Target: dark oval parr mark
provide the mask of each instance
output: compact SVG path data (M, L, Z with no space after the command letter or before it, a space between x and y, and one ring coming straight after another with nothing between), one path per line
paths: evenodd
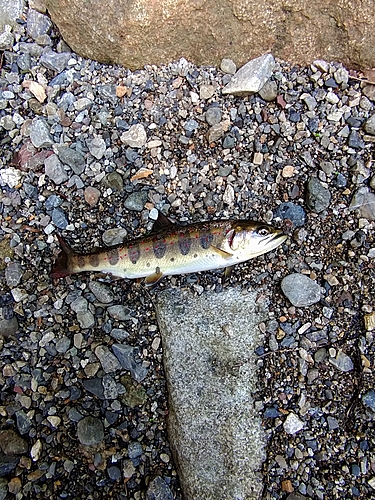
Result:
M165 255L167 246L165 240L160 239L159 241L158 239L153 241L153 250L154 254L157 259L161 259Z
M186 255L189 253L191 246L191 239L183 234L182 233L179 237L178 242L179 248L182 255Z
M107 256L109 263L113 266L117 264L119 260L119 253L118 249L112 249L107 252Z
M140 249L138 245L130 247L129 247L128 251L128 255L130 260L133 264L136 264L139 259L140 255Z
M98 267L99 265L99 255L94 253L89 256L89 261L91 266L94 267Z
M211 244L213 240L213 235L209 233L205 233L199 236L201 237L199 238L201 247L204 249L208 249Z

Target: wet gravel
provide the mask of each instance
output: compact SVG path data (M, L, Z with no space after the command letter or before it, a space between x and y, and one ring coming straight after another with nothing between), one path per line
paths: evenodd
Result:
M179 484L166 433L166 386L162 365L162 347L152 300L163 287L187 287L198 294L238 284L245 289L260 289L269 303L269 320L260 325L267 342L257 349L260 382L256 403L270 439L264 468L264 499L282 499L299 495L313 499L370 498L375 495L375 458L374 447L375 393L373 368L375 357L375 254L374 87L337 63L318 61L304 69L277 60L271 79L259 93L245 98L221 94L234 71L233 62L224 61L220 68L196 67L183 59L163 67L150 66L135 72L83 59L69 50L45 15L26 11L3 48L0 88L0 287L0 498L56 498L181 499ZM282 227L291 237L278 250L236 268L227 284L219 271L166 279L150 291L130 281L112 281L106 277L79 275L53 281L48 274L59 247L55 234L62 234L76 250L88 250L147 233L156 217L156 209L183 223L220 218L256 218Z

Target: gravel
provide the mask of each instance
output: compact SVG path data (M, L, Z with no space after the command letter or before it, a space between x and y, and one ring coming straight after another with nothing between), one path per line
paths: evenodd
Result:
M361 75L338 64L317 60L306 69L263 55L254 87L242 86L235 97L225 86L237 80L233 64L225 61L220 68L196 67L183 59L162 67L148 66L136 72L83 59L69 50L46 15L25 10L12 27L1 32L2 70L0 77L0 280L2 285L0 296L0 498L126 498L130 500L182 498L177 470L166 431L167 401L162 345L152 302L162 288L185 288L197 295L237 286L247 291L257 291L268 304L268 318L259 325L266 341L256 349L259 382L254 401L269 441L262 470L266 498L372 498L375 486L374 427L374 262L375 256L374 85L361 81ZM114 281L104 276L80 274L51 282L50 268L58 252L58 232L75 250L86 252L104 245L110 246L148 233L158 210L182 224L218 218L252 218L280 226L290 237L278 250L236 267L226 283L219 271L167 278L151 290L125 280ZM124 368L112 349L115 344L122 346Z

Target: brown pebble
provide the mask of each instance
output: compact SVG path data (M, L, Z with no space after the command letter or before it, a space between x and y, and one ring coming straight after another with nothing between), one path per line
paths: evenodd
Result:
M295 172L294 166L288 165L284 167L282 171L282 176L285 178L289 178L293 176Z
M97 188L93 187L87 187L84 192L85 201L92 207L96 206L99 200L101 192Z
M16 495L21 491L22 485L21 480L17 477L13 477L8 484L8 487L9 493Z
M122 85L118 85L116 88L116 96L120 98L124 97L127 93L128 92L128 88L127 87Z
M277 104L281 107L284 108L286 107L286 103L282 95L278 95L276 99Z
M365 327L366 331L371 331L375 330L375 312L372 312L374 313L364 315L364 319Z
M282 490L288 492L288 493L292 493L294 490L291 480L285 480L281 482L282 488Z

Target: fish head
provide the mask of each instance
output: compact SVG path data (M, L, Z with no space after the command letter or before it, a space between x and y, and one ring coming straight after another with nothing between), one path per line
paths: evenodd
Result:
M288 237L282 231L266 224L250 221L238 221L232 225L232 229L226 234L227 244L231 253L240 255L249 259L260 255L275 249L285 241Z

